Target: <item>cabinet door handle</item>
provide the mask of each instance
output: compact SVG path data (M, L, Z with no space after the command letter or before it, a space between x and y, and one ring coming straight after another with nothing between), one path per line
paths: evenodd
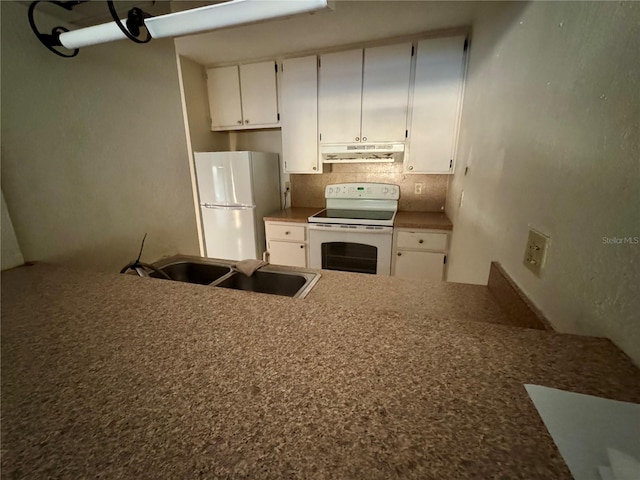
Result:
M401 256L402 255L401 252L397 252L397 256Z
M411 165L407 168L410 170L413 170L414 167Z
M360 137L355 137L355 141L360 141Z
M419 239L418 243L421 244L425 243L424 242L424 240L423 239Z
M238 124L242 124L242 120L238 120L237 122Z
M318 169L316 168L318 167L314 166L312 168L314 171Z
M300 245L300 248L303 249L304 249L304 245Z
M290 231L285 231L285 235L289 235L290 233Z
M367 141L367 137L362 137L362 140L366 142Z
M245 119L245 124L248 124L249 122L248 118L246 121Z

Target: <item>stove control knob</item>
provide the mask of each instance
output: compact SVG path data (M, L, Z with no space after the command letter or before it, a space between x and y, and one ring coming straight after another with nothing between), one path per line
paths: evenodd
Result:
M333 187L331 187L328 189L328 193L331 194L332 194L334 190Z
M388 187L384 187L383 190L382 194L383 193L385 195L389 193L389 189Z

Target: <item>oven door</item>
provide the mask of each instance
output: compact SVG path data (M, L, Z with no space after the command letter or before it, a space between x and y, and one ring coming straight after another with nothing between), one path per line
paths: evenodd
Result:
M309 266L312 268L384 275L390 275L392 240L393 227L331 224L309 224Z

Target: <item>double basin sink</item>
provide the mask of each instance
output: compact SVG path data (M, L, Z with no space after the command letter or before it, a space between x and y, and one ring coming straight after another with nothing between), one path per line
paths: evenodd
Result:
M152 265L168 276L171 280L189 283L285 296L303 298L308 294L320 277L318 273L299 269L293 270L278 266L268 265L259 269L249 277L231 268L236 262L231 261L187 256L175 256L155 263ZM164 278L160 273L150 271L149 276L155 278Z

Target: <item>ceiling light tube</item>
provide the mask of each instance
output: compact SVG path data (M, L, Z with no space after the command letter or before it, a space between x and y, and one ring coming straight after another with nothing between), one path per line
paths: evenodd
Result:
M115 22L111 22L102 24L66 32L60 34L59 39L60 43L66 48L71 49L75 49L107 42L125 39L127 38ZM121 21L125 23L126 19Z
M173 37L244 24L315 11L327 7L327 0L233 0L226 2L202 7L155 17L145 19L145 26L153 38Z
M315 11L328 7L328 0L233 0L226 2L144 19L144 25L153 38L175 37L244 24L251 23ZM67 49L78 49L84 47L128 38L114 21L102 24L66 32L59 34L59 43ZM122 23L127 21L123 18Z

